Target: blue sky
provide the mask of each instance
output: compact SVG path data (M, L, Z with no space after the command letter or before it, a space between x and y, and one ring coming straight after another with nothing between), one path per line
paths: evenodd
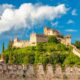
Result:
M62 12L56 11L56 13L57 13L59 14L55 15L55 10L53 12L51 11L52 13L54 14L49 13L50 12L49 10L48 12L49 14L50 15L49 17L46 13L45 17L42 18L43 17L37 16L39 17L37 18L38 19L34 19L35 21L32 22L32 24L27 24L31 22L27 21L26 22L26 23L24 27L22 26L25 24L21 23L18 22L21 21L17 19L17 20L15 19L16 17L14 19L17 21L15 22L17 25L13 26L15 25L11 25L13 24L14 24L13 21L11 23L12 23L12 24L9 23L8 21L9 25L8 26L4 26L5 24L0 23L0 53L1 51L2 44L4 41L6 49L7 47L8 42L10 39L14 39L15 35L16 36L20 39L25 40L29 39L29 36L31 32L43 33L43 27L46 26L50 27L51 28L59 30L61 34L65 35L70 34L72 37L72 42L75 42L76 40L80 40L80 0L0 0L0 14L2 20L3 17L3 20L0 21L2 22L4 20L5 16L8 16L8 13L11 14L13 13L11 12L18 12L15 10L19 10L20 7L23 6L23 9L24 10L28 11L26 10L28 9L24 9L25 7L22 5L27 4L31 4L30 7L30 8L33 7L33 9L32 9L34 13L34 10L38 11L37 10L37 8L35 7L42 7L40 6L44 7L46 6L51 7L51 9L54 10L52 9L54 6L55 8L59 7L60 9L60 5L65 5L63 6L62 7L64 11ZM22 17L20 18L22 22L23 22L22 19L23 21L25 17L23 14L24 18ZM9 10L5 10L7 9L11 9L11 11ZM37 20L39 20L40 17L40 20L38 24L38 21ZM36 6L37 4L39 6ZM12 16L14 15L9 15ZM18 29L13 29L16 28ZM66 8L66 12L65 10ZM32 14L32 10L31 12ZM43 14L41 15L43 16ZM8 18L10 17L8 17L6 17ZM11 17L10 19L12 19ZM28 19L30 19L29 17ZM36 23L37 21L37 25ZM43 11L44 13L44 10ZM46 19L43 19L44 18ZM13 27L10 27L11 26ZM18 26L20 27L17 27Z

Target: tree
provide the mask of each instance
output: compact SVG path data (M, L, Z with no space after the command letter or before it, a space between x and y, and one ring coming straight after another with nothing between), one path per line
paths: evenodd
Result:
M48 42L53 43L58 43L59 42L55 36L48 36Z
M79 57L75 55L70 53L68 57L67 56L64 62L65 67L67 65L72 66L78 64L76 65L80 65L80 58Z
M9 59L8 63L10 64L13 64L14 60L13 62L13 56L10 52Z
M29 61L28 56L25 56L23 59L23 64L29 64Z
M45 52L46 51L44 45L43 44L45 43L38 43L37 48L36 46L37 51L41 52Z
M34 53L30 53L29 55L28 53L28 60L30 64L34 64L35 58L35 54Z
M3 42L2 47L2 51L3 53L5 49L4 44Z
M9 53L9 61L8 61L11 65L13 62L13 56L12 52L13 54L12 47L12 41L9 41L8 47Z
M8 50L11 50L12 49L12 45L13 43L10 39L8 46Z
M80 49L80 41L76 41L74 45L78 48Z

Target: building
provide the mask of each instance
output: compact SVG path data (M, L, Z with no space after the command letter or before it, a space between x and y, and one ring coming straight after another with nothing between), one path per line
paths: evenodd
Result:
M36 43L43 42L48 42L48 37L49 35L54 36L63 44L68 45L72 44L71 43L71 36L69 35L62 38L61 36L60 38L61 34L56 30L55 30L45 27L44 30L44 34L40 34L32 33L30 36L30 40L28 41L18 40L18 38L15 38L13 41L13 47L20 48L26 47L29 46L36 46L38 44Z
M16 38L13 40L13 47L19 48L23 48L29 46L36 46L38 44L36 43L43 42L48 42L48 39L46 35L42 34L40 34L32 33L30 36L30 40L28 41L18 40L20 39Z
M59 36L60 35L59 31L55 30L45 27L44 30L44 35L48 35Z
M29 41L26 41L20 40L17 38L16 37L13 41L13 47L20 48L26 47L29 46Z
M71 37L72 36L69 35L65 36L65 37L60 39L60 41L61 43L67 45L65 46L71 45Z
M30 44L31 46L35 46L37 43L42 42L48 42L48 39L46 35L42 34L40 34L32 33L30 36Z

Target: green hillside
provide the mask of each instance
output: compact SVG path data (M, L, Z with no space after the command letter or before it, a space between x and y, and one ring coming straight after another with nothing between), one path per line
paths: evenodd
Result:
M69 46L67 47L59 42L56 38L57 37L51 36L49 36L49 39L47 43L38 43L38 45L36 46L32 46L24 48L13 48L11 47L11 43L9 43L8 49L4 51L5 61L7 63L14 64L12 63L17 64L36 64L41 63L45 65L49 63L53 64L53 65L57 64L61 64L63 66L69 65L70 66L76 65L79 66L80 64L80 58L73 54L72 51L72 47Z

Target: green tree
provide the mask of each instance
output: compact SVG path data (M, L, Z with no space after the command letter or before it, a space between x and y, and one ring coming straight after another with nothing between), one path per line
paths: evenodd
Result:
M12 45L12 41L9 41L8 47L9 53L9 59L8 63L12 64L13 62L13 56Z
M59 42L55 36L48 36L48 42L53 43L59 43Z
M72 53L73 54L69 53L71 54L67 57L66 58L64 62L65 67L67 65L71 66L75 65L79 63L80 66L80 58Z
M74 45L78 48L80 49L80 41L76 41Z
M46 50L44 46L44 43L38 43L37 47L36 48L38 52L45 52Z
M2 51L3 53L5 49L4 45L4 42L3 42L2 47Z
M33 53L29 54L28 55L28 60L30 64L34 64L35 58L35 54Z
M11 53L10 52L9 59L8 63L10 64L13 64L13 57Z
M29 60L28 56L25 56L23 59L23 64L29 64Z
M12 48L12 44L14 43L10 40L8 44L8 50L11 50Z

